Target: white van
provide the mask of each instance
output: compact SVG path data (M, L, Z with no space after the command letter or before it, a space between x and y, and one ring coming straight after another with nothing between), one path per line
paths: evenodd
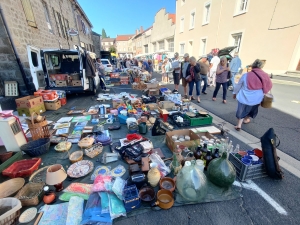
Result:
M91 56L94 56L76 45L76 49L45 49L41 50L31 46L27 46L30 69L34 85L36 90L41 89L52 90L50 89L63 90L69 93L78 93L89 92L96 93L100 82L97 69L96 71L94 60Z

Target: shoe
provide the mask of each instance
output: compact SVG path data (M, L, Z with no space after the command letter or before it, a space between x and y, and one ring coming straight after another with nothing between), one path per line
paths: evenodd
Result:
M201 93L206 95L208 93L205 92L203 92Z
M212 98L212 101L216 101L216 98Z
M198 100L196 101L199 103L202 101Z
M233 91L233 86L229 86L228 89L229 91Z
M226 100L221 101L225 104L226 104Z
M195 99L192 95L190 99L191 100L195 100Z
M242 129L236 126L234 128L237 130L235 131L240 131Z
M174 89L172 92L172 93L177 94L178 94L178 90Z

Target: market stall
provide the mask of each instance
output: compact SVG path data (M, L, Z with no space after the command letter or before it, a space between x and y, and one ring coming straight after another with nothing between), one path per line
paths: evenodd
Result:
M100 94L95 102L87 109L64 110L64 114L55 121L50 121L42 114L32 114L24 120L13 115L11 111L2 111L0 123L11 121L8 126L14 131L8 135L20 135L10 140L12 155L5 157L7 152L1 154L3 162L0 166L2 174L0 188L0 224L10 224L16 221L42 224L92 224L98 222L110 224L115 220L156 209L166 209L187 204L222 201L239 198L241 188L232 184L237 180L241 181L266 176L266 172L263 167L263 152L258 149L245 151L241 149L225 136L223 128L213 124L213 119L209 112L201 110L194 104L183 99L178 95L171 94L167 88L156 87L160 91L154 95L140 96L124 92L117 94ZM28 124L28 132L23 132L23 128ZM38 128L40 135L33 135ZM5 134L0 132L2 140ZM21 149L26 155L20 154Z

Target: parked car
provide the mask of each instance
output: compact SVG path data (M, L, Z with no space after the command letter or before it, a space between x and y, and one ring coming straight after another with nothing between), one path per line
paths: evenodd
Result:
M101 59L101 61L104 67L105 67L105 71L108 72L112 72L113 68L112 65L108 59Z
M233 50L237 48L237 46L230 46L232 47L227 47L220 50L219 49L218 56L219 57L226 56L226 57L229 63L233 57L233 55L231 53ZM209 53L207 54L208 58L209 63L210 62L212 58L213 57L211 53ZM200 61L202 57L200 57L198 61Z

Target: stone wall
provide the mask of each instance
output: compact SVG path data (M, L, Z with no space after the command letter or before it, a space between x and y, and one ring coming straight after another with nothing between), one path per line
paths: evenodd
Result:
M70 48L73 49L74 45L79 45L79 36L69 37L67 35L63 35L63 31L59 25L55 22L58 21L57 12L69 23L69 28L73 28L78 29L73 12L72 0L30 0L31 5L37 27L35 27L28 25L21 1L9 0L1 0L1 6L3 10L4 16L11 34L13 43L16 49L24 69L29 83L32 83L29 60L30 60L28 55L27 46L32 46L41 49L50 48L55 49L59 49L60 46L66 49ZM44 10L43 1L46 5L52 31L49 30ZM89 44L93 44L91 34L86 35L79 33L85 37L80 38ZM19 75L14 79L23 79ZM10 69L7 69L11 72L8 75L12 73ZM78 9L74 14L78 13ZM56 15L55 19L54 11ZM2 40L1 44L3 44Z
M96 34L95 32L93 35L92 33L92 38L95 51L95 55L96 53L97 57L99 57L102 55L100 54L101 48L100 39L100 35Z

